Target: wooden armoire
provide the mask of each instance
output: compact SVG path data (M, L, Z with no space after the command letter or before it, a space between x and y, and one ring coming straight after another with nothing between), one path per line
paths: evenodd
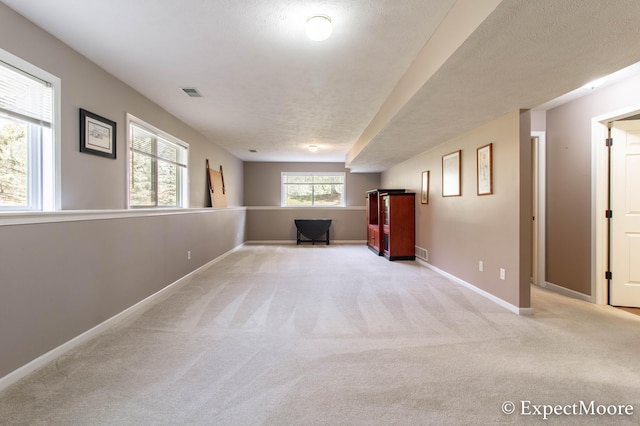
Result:
M403 189L376 189L367 191L366 196L367 245L374 253L384 256L390 260L415 260L415 193L407 192Z

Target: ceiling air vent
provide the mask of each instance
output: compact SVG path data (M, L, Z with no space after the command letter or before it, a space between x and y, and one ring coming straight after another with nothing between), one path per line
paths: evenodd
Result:
M202 96L198 91L197 89L193 88L182 88L181 90L186 94L191 97L202 97Z

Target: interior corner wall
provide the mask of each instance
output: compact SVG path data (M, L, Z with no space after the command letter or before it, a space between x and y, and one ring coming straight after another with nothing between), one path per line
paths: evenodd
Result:
M291 241L296 239L295 218L309 218L320 217L332 219L331 232L331 239L345 241L366 241L365 191L379 187L380 173L351 173L344 163L304 163L282 162L244 162L244 203L247 208L247 225L246 232L248 241ZM289 208L281 207L281 172L344 172L346 179L346 206L334 208Z
M61 106L61 148L62 210L122 209L126 207L126 114L129 113L189 144L189 171L190 207L207 207L208 191L206 180L205 158L209 158L213 167L223 166L227 191L228 206L242 206L242 162L232 155L116 78L6 6L0 3L0 48L5 50L60 78L62 87ZM79 152L79 111L80 107L117 123L116 160Z
M520 111L514 111L413 158L383 173L381 187L401 188L420 193L422 171L430 170L429 204L420 204L420 197L416 197L416 245L428 250L428 263L516 307L529 308L530 299L525 293L529 292L529 275L531 267L530 252L523 251L523 246L530 245L530 240L521 241L523 234L530 233L530 220L522 224L523 218L530 215L530 194L531 178L524 176L529 172L520 167L522 161L530 161L530 134L523 139L523 134L530 132L529 115ZM458 197L442 197L442 156L461 149L461 183L462 195ZM493 143L493 195L477 196L476 175L476 149L489 143ZM500 267L506 270L505 280L500 280ZM479 261L484 262L484 272L479 272Z
M592 119L624 109L640 105L640 76L635 76L619 83L595 90L590 94L550 110L546 114L546 169L547 173L546 204L546 281L553 284L587 295L591 295L592 247L592 173Z

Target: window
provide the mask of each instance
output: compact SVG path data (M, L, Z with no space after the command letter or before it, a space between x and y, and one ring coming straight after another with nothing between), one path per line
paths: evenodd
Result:
M59 99L60 80L32 65L0 49L0 211L53 210L60 205L56 197L60 192L55 189L60 186L55 174L58 153L55 144L58 139L54 124L58 109L55 100Z
M345 173L300 173L282 172L282 206L293 207L324 207L345 206Z
M128 117L129 163L129 207L136 208L161 207L188 207L187 191L188 169L187 171L188 149L187 144L131 116Z

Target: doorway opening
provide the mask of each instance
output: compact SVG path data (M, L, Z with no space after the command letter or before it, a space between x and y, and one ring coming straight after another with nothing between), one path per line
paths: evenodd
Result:
M531 236L532 245L531 254L531 284L541 287L546 287L545 264L545 239L546 227L545 222L546 176L546 145L545 132L539 132L535 131L531 133L532 189Z
M592 118L592 168L594 172L592 176L592 258L591 285L593 302L597 304L612 304L611 297L611 285L616 285L612 277L618 279L629 272L617 265L616 261L625 256L620 255L625 251L629 252L629 247L624 247L624 242L616 241L616 235L620 233L611 226L613 220L618 220L625 215L624 209L619 208L610 213L611 205L615 205L620 197L626 197L626 195L612 192L618 190L618 184L612 185L610 177L610 149L606 142L610 137L610 128L615 127L615 123L637 115L640 111L640 104L628 108ZM623 145L622 133L617 133L613 143ZM620 299L614 301L614 305L621 305ZM611 267L616 265L617 271ZM632 246L637 243L631 241ZM627 287L634 287L633 284Z

